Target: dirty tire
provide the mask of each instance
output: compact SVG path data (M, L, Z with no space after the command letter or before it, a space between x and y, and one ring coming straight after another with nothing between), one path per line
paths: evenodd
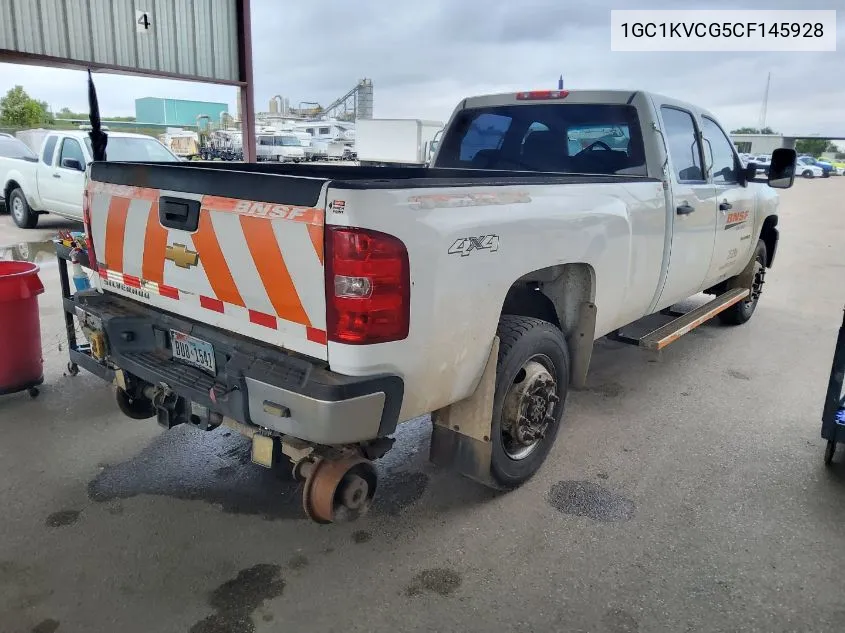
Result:
M824 464L829 465L832 463L836 448L836 442L833 440L828 440L825 450L824 457Z
M497 332L500 339L491 432L492 450L491 474L498 484L507 489L514 488L528 480L539 470L550 450L558 433L565 403L569 380L569 356L566 341L561 330L549 322L534 318L511 315L502 315ZM523 458L514 460L506 451L502 428L504 404L508 392L524 364L535 355L543 355L553 367L558 401L554 408L553 419L549 424L543 438L539 440L536 448Z
M728 325L740 325L745 323L751 318L755 311L760 298L749 301L743 300L720 313L719 318L722 323ZM765 268L767 253L765 244L762 240L758 240L753 257L749 265L753 265L754 262L758 262ZM729 288L733 286L728 283Z
M16 187L11 193L7 201L7 206L13 220L18 227L24 229L30 229L36 227L38 220L38 214L32 211L21 189Z

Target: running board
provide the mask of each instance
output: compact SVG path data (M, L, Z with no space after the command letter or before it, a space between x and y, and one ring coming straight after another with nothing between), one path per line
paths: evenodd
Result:
M715 298L709 302L671 321L665 325L637 339L625 336L620 333L610 337L617 341L633 344L651 350L660 350L672 343L684 335L750 295L749 288L735 288Z

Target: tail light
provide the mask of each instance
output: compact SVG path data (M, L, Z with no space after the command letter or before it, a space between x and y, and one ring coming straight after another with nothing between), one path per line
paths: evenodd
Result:
M409 329L410 305L410 286L408 254L404 244L396 237L376 231L343 227L326 227L326 278L327 336L330 341L348 344L370 344L401 340L407 337Z
M83 191L83 197L82 206L84 227L86 236L86 244L88 253L88 257L91 268L96 272L98 272L97 256L96 256L91 228L90 211L90 193L86 185Z

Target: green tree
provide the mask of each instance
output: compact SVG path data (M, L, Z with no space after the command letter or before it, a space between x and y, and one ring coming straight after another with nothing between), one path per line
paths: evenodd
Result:
M0 101L0 123L14 127L31 127L51 123L53 118L48 109L46 102L40 102L30 97L24 90L22 86L18 85L8 91Z
M752 127L742 127L731 131L731 134L778 134L771 127L767 126L761 129Z
M87 121L89 117L89 112L76 112L67 107L63 107L59 111L57 115L59 119L68 120L77 120L79 119ZM111 116L105 115L101 118L105 121L117 121L134 122L136 117L118 116Z
M830 141L826 139L816 138L805 138L796 141L795 149L800 154L807 154L813 156L818 156L825 152L836 151L835 145Z

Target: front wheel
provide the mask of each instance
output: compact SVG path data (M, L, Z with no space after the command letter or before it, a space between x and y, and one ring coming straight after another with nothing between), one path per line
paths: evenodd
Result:
M533 318L505 314L500 320L498 334L500 341L491 433L492 449L491 475L503 488L514 488L531 478L543 464L556 438L562 417L569 380L569 359L566 341L560 329L549 322Z
M28 229L35 228L38 221L38 214L32 211L24 195L23 191L19 188L15 188L10 194L8 202L10 212L15 223L19 228Z
M752 258L748 265L752 270L746 269L740 276L751 273L750 293L748 297L719 314L721 322L730 325L739 325L749 321L755 310L760 298L765 280L767 252L765 243L759 239Z

